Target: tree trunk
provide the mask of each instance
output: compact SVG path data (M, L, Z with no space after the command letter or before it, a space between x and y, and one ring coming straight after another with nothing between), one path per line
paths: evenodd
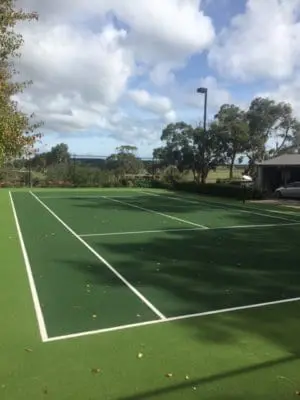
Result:
M193 168L192 170L193 174L194 182L197 182L196 174L196 170Z
M233 169L236 156L236 154L234 154L231 158L230 164L229 177L230 181L233 177Z
M209 170L208 172L207 168L203 168L201 172L201 184L206 184L206 180L208 175Z

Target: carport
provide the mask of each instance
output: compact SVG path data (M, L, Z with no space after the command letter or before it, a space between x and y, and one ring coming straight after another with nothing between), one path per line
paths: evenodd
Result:
M294 181L300 181L300 154L284 154L279 156L262 162L257 164L257 175L256 184L257 188L267 192L272 193L278 187Z

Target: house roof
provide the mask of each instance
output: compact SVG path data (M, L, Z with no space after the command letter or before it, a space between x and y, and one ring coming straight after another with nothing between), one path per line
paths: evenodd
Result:
M283 154L279 156L259 163L258 164L258 165L267 166L300 166L300 154Z

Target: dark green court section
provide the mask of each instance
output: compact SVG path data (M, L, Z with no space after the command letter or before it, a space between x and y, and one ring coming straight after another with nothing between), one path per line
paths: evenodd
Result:
M156 315L146 306L103 264L99 261L49 213L29 194L20 192L13 195L25 243L29 256L33 273L49 336L54 336L98 329L156 319Z
M149 300L154 302L161 311L169 316L190 313L194 313L271 301L300 296L299 241L300 227L277 227L270 229L256 229L171 232L166 233L105 237L95 237L87 238L88 242L105 257L140 290Z
M137 231L161 229L182 228L189 228L191 226L182 222L155 214L146 212L124 204L124 202L130 202L136 205L138 197L132 199L131 197L125 198L117 198L121 203L102 198L88 198L88 194L86 198L78 197L62 198L58 199L54 198L42 198L40 199L52 209L79 234L100 233L107 233L123 231Z
M114 192L110 192L107 198L96 197L93 193L78 197L70 195L59 198L46 196L42 196L42 200L57 213L80 234L103 233L165 229L189 228L202 225L209 227L225 227L245 225L278 224L288 223L294 219L289 216L273 214L264 211L235 208L229 205L210 204L206 202L187 202L183 199L172 199L162 196L153 196L141 193L135 193L131 196L125 197L114 197ZM153 211L148 213L145 209Z

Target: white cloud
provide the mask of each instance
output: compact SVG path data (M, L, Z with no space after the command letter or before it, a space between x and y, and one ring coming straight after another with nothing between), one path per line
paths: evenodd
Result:
M300 99L299 95L300 89L300 73L292 79L278 85L277 88L271 91L259 92L257 96L268 97L278 102L282 102L283 101L291 104L293 108L294 114L300 121Z
M230 103L233 101L229 91L226 88L222 87L215 77L211 76L208 76L203 78L198 81L188 85L185 91L184 101L186 105L198 108L200 108L204 100L204 96L197 93L196 90L199 87L204 87L208 89L207 98L208 108L214 110L218 109L222 104L226 103Z
M160 83L165 82L165 77L169 78L171 70L183 66L188 56L206 49L212 42L214 38L214 28L210 18L206 16L199 10L200 0L154 0L149 1L133 0L128 1L120 0L91 0L87 3L83 0L43 0L21 0L20 4L27 9L36 9L40 14L42 23L47 22L53 24L77 23L82 22L86 25L92 25L96 31L106 19L107 13L112 13L120 20L128 26L128 34L126 44L131 50L137 60L145 62L152 73L154 81Z
M71 26L63 25L34 25L22 30L25 42L22 59L21 70L26 77L33 76L36 88L40 88L48 94L52 93L56 95L60 93L78 93L87 102L94 100L107 104L115 103L126 88L128 78L134 74L134 61L131 53L121 45L127 34L124 30L117 30L111 26L105 26L101 32L96 34L88 31L80 32Z
M135 92L135 101L140 109L152 112L156 118L143 129L144 114L128 115L122 101L128 93L129 81L134 94L135 87L131 82L140 77L160 85L173 81L175 69L184 67L187 60L192 54L200 52L209 47L214 37L214 30L211 20L199 10L200 0L166 0L162 1L120 0L63 0L19 0L17 4L27 11L36 10L41 18L37 23L21 24L19 28L25 39L25 43L19 67L22 78L34 80L34 85L16 98L26 112L35 112L37 116L45 121L45 130L63 135L94 133L110 134L123 140L125 135L138 141L143 137L145 141L147 134L151 142L160 135L160 124L173 121L176 117L176 113L169 98L148 93L149 97L143 100L142 93ZM120 22L115 25L112 15Z
M131 90L129 93L130 98L134 101L137 106L165 118L168 121L176 119L176 114L172 107L172 103L170 99L164 96L152 95L148 92L144 90L136 89L138 90Z
M233 17L230 27L224 29L216 41L209 54L209 60L211 65L217 68L220 74L244 80L250 80L253 78L263 78L282 79L290 77L298 66L300 68L300 24L298 20L300 9L300 0L247 0L246 13Z

